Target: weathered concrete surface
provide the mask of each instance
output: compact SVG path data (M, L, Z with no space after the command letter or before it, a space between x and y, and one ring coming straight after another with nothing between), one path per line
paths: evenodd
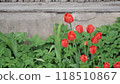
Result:
M3 33L12 32L28 32L30 37L31 37L36 34L43 37L43 39L44 39L50 35L53 34L53 30L52 25L53 27L53 22L58 23L59 23L59 21L63 20L64 14L64 12L68 12L72 13L73 16L75 21L72 24L74 29L76 25L80 24L84 26L84 31L88 24L91 24L95 26L96 27L98 27L102 25L113 24L118 16L119 18L120 16L120 2L110 2L102 3L104 2L98 3L95 2L95 5L91 3L60 3L49 3L48 5L45 3L28 3L30 4L23 3L11 4L13 3L0 4L0 31L5 32ZM38 5L41 4L43 5ZM63 22L66 24L64 21Z
M76 18L74 24L73 22L74 26L74 27L78 24L82 24L84 26L84 30L85 30L87 25L90 24L94 25L95 27L99 27L103 25L111 25L115 22L117 17L120 17L120 12L116 13L81 13L77 15L76 13Z
M53 22L54 20L52 19L56 16L53 16L56 14L42 13L31 13L33 14L29 13L0 13L0 31L5 32L3 33L12 32L28 32L29 34L29 36L34 36L32 35L38 34L38 35L43 37L43 39L44 39L50 35L51 33L52 35L52 32L53 28L52 30Z
M55 13L58 12L58 13L65 12L120 12L120 1L115 1L117 2L93 2L79 3L71 2L73 3L69 2L65 3L58 2L44 3L40 2L36 3L0 3L0 12L48 12L52 13L51 12Z

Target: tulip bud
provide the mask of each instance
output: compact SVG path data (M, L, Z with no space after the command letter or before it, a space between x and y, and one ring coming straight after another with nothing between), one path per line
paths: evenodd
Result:
M86 46L89 44L87 43L89 42L85 41L84 44Z

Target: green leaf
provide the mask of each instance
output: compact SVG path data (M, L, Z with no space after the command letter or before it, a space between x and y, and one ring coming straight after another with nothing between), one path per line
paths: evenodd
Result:
M114 63L120 61L120 56L119 56L115 58Z
M39 58L33 58L36 59L38 61L45 62L43 59Z
M55 45L52 45L49 51L49 54L54 47L55 49Z
M0 46L0 58L4 52L4 49L6 49L2 46Z
M56 56L58 59L60 64L61 62L61 47L60 38L60 34L62 22L62 20L59 24L57 31L55 30L55 26L53 25L54 32L55 38L55 46ZM56 34L56 32L57 32L57 33Z
M77 64L70 64L67 66L74 68L78 67L77 66Z
M6 43L11 49L16 57L17 55L17 43L16 41L12 36L11 39L8 39L8 38L4 36L4 34L0 32L0 39Z
M31 44L30 47L36 47L44 45L45 43L40 36L39 38L38 35L36 35L31 38L27 38L27 39L30 43Z
M35 52L37 57L39 57L43 55L43 51L40 49L33 51Z
M16 39L18 42L19 43L26 41L26 39L27 33L25 32L26 33L18 32L17 32L15 36L16 36Z

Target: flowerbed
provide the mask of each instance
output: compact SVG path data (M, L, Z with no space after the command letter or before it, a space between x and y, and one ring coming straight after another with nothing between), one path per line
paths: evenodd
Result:
M41 38L42 37L38 37L38 35L36 35L31 38L26 37L28 33L24 33L18 32L16 34L12 33L8 33L4 34L0 32L0 67L3 68L120 68L120 18L118 18L116 22L112 25L104 25L99 28L96 28L92 25L88 25L86 29L87 31L88 32L83 31L83 29L82 25L78 25L75 27L75 31L73 31L72 26L72 22L74 21L71 14L65 14L64 20L69 24L65 25L60 22L60 24L54 24L53 27L54 31L54 35L49 36L44 42Z

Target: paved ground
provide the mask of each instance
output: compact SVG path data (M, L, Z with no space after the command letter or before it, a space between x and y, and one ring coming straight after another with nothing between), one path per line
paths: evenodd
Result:
M120 12L120 1L115 1L117 2L94 2L78 3L72 2L71 4L70 2L64 3L57 2L45 3L40 2L34 3L0 3L0 12Z

